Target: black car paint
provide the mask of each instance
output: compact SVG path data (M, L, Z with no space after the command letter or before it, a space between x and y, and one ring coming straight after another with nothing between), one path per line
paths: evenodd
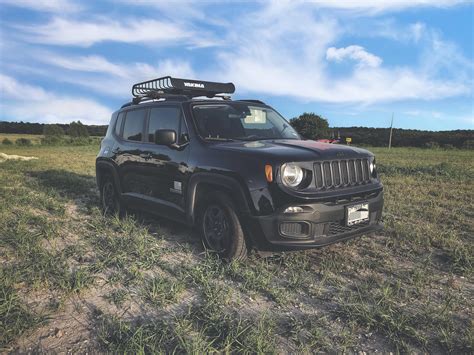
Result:
M373 178L369 184L337 190L321 191L300 191L289 189L279 182L279 168L285 162L309 162L339 159L373 157L372 153L360 148L292 139L249 141L206 141L199 136L192 114L192 105L215 103L215 100L187 100L143 103L124 107L113 114L110 125L97 158L97 181L99 185L104 172L114 177L123 201L137 208L192 225L196 222L197 191L204 183L208 189L227 191L235 202L238 214L246 225L254 245L263 250L276 250L295 249L320 246L379 229L383 199L383 187L378 178ZM146 123L143 129L143 142L126 141L116 135L114 126L119 113L137 109L147 109L161 105L181 107L183 114L183 122L187 135L187 142L178 148L159 145L145 141ZM312 224L336 218L340 219L346 203L361 199L371 200L377 210L373 225L328 241L298 240L290 241L280 236L275 226L282 218L291 220L305 218ZM281 215L285 207L294 204L312 206L317 215L306 216L298 214L291 216ZM273 182L267 182L264 171L266 163L272 166L275 178ZM175 189L174 182L181 182L181 191ZM264 104L250 102L254 106L269 107ZM324 209L325 220L319 217ZM334 206L331 211L327 212L327 206Z

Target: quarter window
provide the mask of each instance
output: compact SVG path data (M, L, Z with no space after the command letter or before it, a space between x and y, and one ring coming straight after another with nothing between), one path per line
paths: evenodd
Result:
M150 115L148 129L148 142L155 142L155 131L163 129L174 130L179 138L181 116L181 112L180 108L176 107L158 107L150 109Z
M115 134L118 136L120 136L121 130L124 114L125 113L121 112L118 117L116 121L115 130Z
M143 130L146 111L142 109L137 110L128 111L126 115L125 120L123 131L123 138L127 140L134 141L142 141L142 134Z

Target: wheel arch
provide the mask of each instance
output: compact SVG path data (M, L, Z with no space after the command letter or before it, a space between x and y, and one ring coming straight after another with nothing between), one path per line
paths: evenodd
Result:
M249 214L251 210L250 203L250 196L247 196L246 192L237 179L228 176L210 173L197 173L190 178L186 195L186 214L187 222L192 226L196 221L196 212L200 199L204 196L217 191L227 194L232 200L237 210L237 214Z
M96 163L96 182L99 189L102 183L104 176L109 175L111 175L114 180L115 185L117 189L121 194L122 191L119 176L115 165L111 162L103 160L97 160Z

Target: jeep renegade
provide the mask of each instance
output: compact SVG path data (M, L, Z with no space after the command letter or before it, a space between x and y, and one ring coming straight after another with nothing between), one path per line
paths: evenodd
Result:
M354 147L304 140L279 113L259 100L231 100L229 95L236 89L232 83L219 83L163 77L133 85L132 89L133 101L124 105L113 114L96 161L96 173L103 213L122 214L127 206L171 219L198 228L206 246L226 259L244 259L250 247L266 252L320 247L359 235L372 233L382 228L383 188L377 173L374 155L366 150Z

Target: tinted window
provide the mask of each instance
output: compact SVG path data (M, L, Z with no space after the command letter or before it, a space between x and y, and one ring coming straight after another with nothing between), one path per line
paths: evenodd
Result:
M244 103L221 103L197 105L193 107L193 111L200 135L205 139L233 139L244 140L281 139L298 139L298 135L294 129L275 111L267 107L251 106Z
M181 112L180 108L176 107L157 107L150 110L149 126L148 131L148 138L149 142L154 142L154 135L156 130L164 129L168 129L173 130L179 135Z
M120 136L122 123L123 121L124 113L120 113L116 121L115 130L115 134L118 136Z
M145 116L146 110L134 110L127 112L123 129L123 138L127 140L136 141L142 141L142 134L144 123Z

